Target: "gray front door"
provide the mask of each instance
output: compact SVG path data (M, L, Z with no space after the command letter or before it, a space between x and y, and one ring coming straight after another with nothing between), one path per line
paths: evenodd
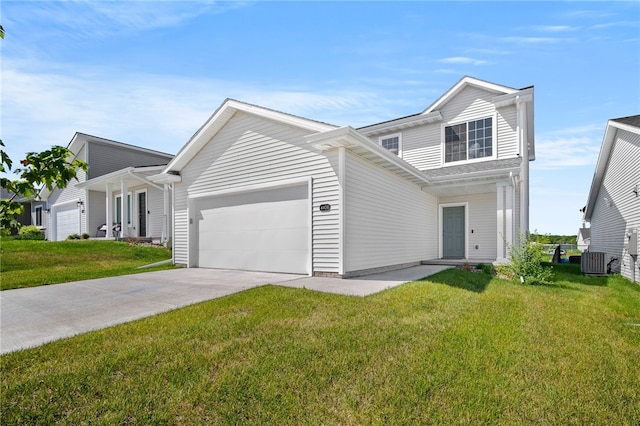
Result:
M465 258L465 206L458 206L454 207L443 207L443 258Z

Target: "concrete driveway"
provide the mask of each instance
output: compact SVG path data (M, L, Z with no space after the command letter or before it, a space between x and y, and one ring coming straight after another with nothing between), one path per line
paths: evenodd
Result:
M447 266L422 265L411 268L351 279L337 279L285 274L214 269L178 269L82 281L23 289L0 291L0 353L5 353L42 344L51 341L149 316L192 304L224 296L262 285L271 284L357 296L365 296L410 281L428 276L447 268Z

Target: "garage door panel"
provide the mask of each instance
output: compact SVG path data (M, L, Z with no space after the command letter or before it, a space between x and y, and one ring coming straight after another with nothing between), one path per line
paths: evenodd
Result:
M300 185L295 187L260 191L260 193L245 193L205 199L196 201L197 235L197 252L198 266L207 267L298 273L308 273L310 260L310 235L309 224L310 210L307 185Z
M61 241L66 239L68 235L79 233L79 223L78 210L77 206L73 204L68 204L70 205L57 207L54 209L56 217L56 241Z

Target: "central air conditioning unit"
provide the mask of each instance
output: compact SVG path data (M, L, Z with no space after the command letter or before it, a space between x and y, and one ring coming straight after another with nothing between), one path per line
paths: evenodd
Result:
M583 274L606 275L605 252L592 252L586 251L582 253L581 260L581 271Z

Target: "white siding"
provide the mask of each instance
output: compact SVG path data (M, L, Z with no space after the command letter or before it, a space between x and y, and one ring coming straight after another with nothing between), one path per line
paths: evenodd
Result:
M222 190L226 190L259 184L275 183L284 180L312 176L313 214L313 270L317 272L338 272L338 199L337 162L335 155L324 155L313 150L302 138L310 132L241 112L236 114L218 134L206 145L182 171L182 183L176 185L174 254L176 263L188 264L188 197ZM333 205L330 212L319 212L319 205L327 203Z
M605 252L607 263L612 256L619 259L620 269L616 268L613 272L620 272L629 279L634 280L633 260L626 250L628 241L626 235L627 231L634 229L640 231L640 197L636 197L632 190L634 186L640 184L640 136L623 130L618 130L617 137L612 148L604 178L597 197L591 221L591 238L590 251ZM640 271L636 264L635 269L635 280L640 282Z
M442 204L468 202L469 233L466 238L469 260L496 260L497 246L496 193L483 194L454 197L441 197L438 202Z
M149 213L148 216L148 235L152 238L159 238L162 236L163 228L163 224L165 219L164 214L164 192L154 187L147 187L147 209Z
M430 169L440 167L441 163L441 127L440 123L432 123L434 124L420 126L402 131L403 149L403 153L402 158L415 167L421 170Z
M348 152L346 156L345 239L345 273L361 270L413 262L437 257L437 241L434 237L437 232L437 205L435 197L424 192L418 187Z
M406 129L402 131L402 158L415 167L421 170L426 170L442 167L442 128L449 123L459 123L471 120L496 116L497 123L493 124L497 132L497 159L513 158L519 154L519 149L517 141L517 117L515 104L496 110L491 100L497 93L485 91L475 87L467 87L440 109L444 121ZM395 130L382 135L377 135L373 138L376 142L379 138L399 132Z
M87 232L92 236L97 236L97 228L106 223L106 202L105 193L94 191L88 191L89 195L89 199L86 208L86 214L89 219ZM100 235L104 235L102 232Z
M48 198L48 203L52 210L51 213L53 215L57 204L59 209L66 203L79 200L87 201L85 198L86 194L86 190L77 188L76 185L86 181L86 174L83 170L79 169L77 173L77 180L73 180L68 183L67 187L63 189L55 188L53 190ZM92 232L87 230L86 216L86 209L84 214L81 215L81 232ZM47 238L52 241L56 241L56 230L47 228ZM85 147L83 146L76 157L78 159L85 160L86 152ZM53 220L51 225L55 226L55 220Z
M515 106L510 106L498 109L497 120L497 133L498 137L497 150L497 159L511 158L517 156L520 150L518 145L517 136L517 111Z

